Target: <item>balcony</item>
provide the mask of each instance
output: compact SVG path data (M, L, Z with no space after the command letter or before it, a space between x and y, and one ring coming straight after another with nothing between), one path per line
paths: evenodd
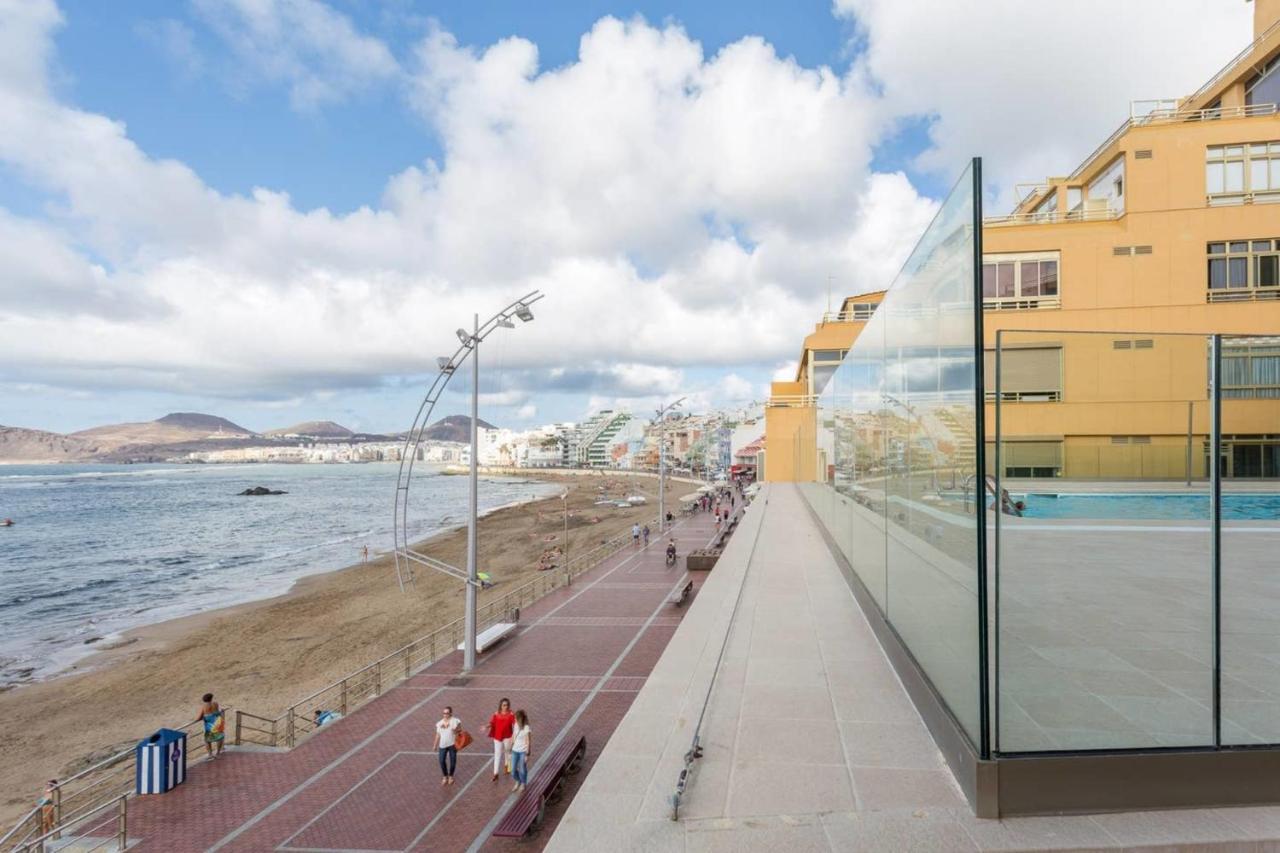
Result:
M1119 218L1123 213L1105 204L1092 205L1087 201L1082 205L1064 212L1054 210L1050 211L1015 213L999 216L984 217L983 221L984 227L995 227L1034 224L1053 224L1067 222L1105 221Z
M816 405L818 397L814 395L773 395L766 403L766 407L771 408L811 408Z
M1280 287L1256 287L1254 288L1215 289L1207 290L1207 301L1211 303L1230 302L1271 301L1280 300Z

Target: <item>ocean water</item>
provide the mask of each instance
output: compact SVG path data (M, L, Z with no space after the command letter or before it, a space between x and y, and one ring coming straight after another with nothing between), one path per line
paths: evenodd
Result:
M0 519L13 518L15 525L0 528L0 684L45 677L63 669L128 628L283 593L300 577L357 563L366 544L372 553L392 548L392 521L398 462L342 465L100 465L0 466ZM415 540L466 522L467 477L442 475L437 467L416 466L410 504L411 538ZM480 486L480 511L560 492L559 486L510 478L483 477ZM238 492L260 485L289 492L280 496L239 497ZM397 583L390 571L385 583Z

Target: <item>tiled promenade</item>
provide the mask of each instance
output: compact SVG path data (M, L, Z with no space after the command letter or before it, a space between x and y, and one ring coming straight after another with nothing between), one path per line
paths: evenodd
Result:
M799 492L791 485L771 485L755 500L719 562L547 845L548 851L787 851L1164 850L1280 851L1280 808L1244 808L991 820L975 819L843 579ZM697 762L677 821L672 820L671 797L723 644L725 654L703 725L703 757Z
M686 611L667 602L673 590L687 579L683 568L666 568L661 538L646 549L628 549L521 612L521 631L484 655L465 687L450 684L460 672L461 653L454 653L288 752L229 751L223 759L194 768L186 784L167 795L130 800L129 835L139 851L440 851L541 849L573 794L634 699ZM518 842L490 838L490 830L513 803L509 777L491 782L491 742L483 736L484 726L502 696L528 711L535 740L531 779L561 733L587 737L587 758L582 772L573 777L564 800L549 811L546 824L533 838ZM477 742L459 756L456 785L442 789L436 758L430 747L442 706L450 704ZM674 532L682 554L707 542L713 534L711 516L700 513L678 523Z

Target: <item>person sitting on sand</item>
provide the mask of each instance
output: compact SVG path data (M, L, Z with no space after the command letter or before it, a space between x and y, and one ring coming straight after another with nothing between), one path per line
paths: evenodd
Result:
M343 715L339 711L316 709L314 713L315 717L314 723L317 728L330 724L341 719Z
M200 712L193 722L203 722L204 728L204 740L208 755L212 759L221 755L223 747L225 734L225 716L219 704L215 701L212 693L205 693L202 698L203 705Z

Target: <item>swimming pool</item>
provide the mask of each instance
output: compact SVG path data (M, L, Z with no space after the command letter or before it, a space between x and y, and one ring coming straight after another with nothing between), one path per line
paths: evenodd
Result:
M1146 493L1124 494L1060 494L1032 492L1012 495L1013 499L1025 502L1024 517L1040 519L1080 519L1125 521L1138 520L1209 520L1208 495ZM1280 518L1280 493L1223 493L1223 521L1258 520L1274 521Z

